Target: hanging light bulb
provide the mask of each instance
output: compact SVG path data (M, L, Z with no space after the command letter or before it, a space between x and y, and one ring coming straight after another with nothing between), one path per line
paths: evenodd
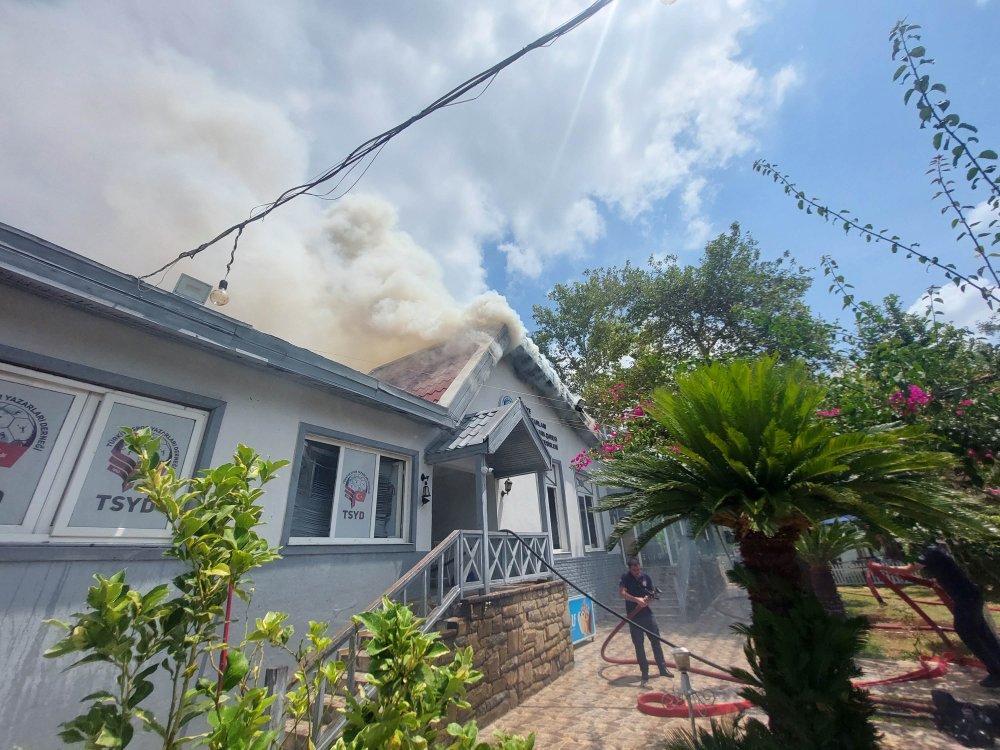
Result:
M217 288L213 289L209 295L209 300L214 304L218 306L225 306L229 301L229 295L227 291L228 287L228 280L222 279L218 284Z

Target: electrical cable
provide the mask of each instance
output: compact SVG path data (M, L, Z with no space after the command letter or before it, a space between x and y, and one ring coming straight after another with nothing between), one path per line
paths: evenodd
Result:
M415 123L442 108L476 99L463 99L464 96L485 83L487 88L500 72L531 51L546 46L583 23L614 0L596 0L589 7L568 21L496 64L460 84L405 121L358 146L338 164L309 182L287 189L261 211L251 214L247 219L224 230L215 237L193 249L181 253L173 260L151 272L137 278L146 279L167 269L186 258L192 258L235 232L240 233L250 224L262 220L279 207L304 194L309 194L312 189L335 178L345 170L353 167L373 153L377 153L385 144ZM233 252L239 239L237 234Z

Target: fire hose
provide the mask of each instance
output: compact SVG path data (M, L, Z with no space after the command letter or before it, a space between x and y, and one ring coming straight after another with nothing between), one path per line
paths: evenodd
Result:
M920 608L918 603L943 605L953 608L952 600L932 581L909 574L892 571L891 567L869 562L865 580L877 600L884 603L875 588L874 577L883 581L926 621L929 627L935 630L948 646L953 646L943 631L951 629L939 625ZM745 700L723 703L693 704L684 697L661 692L650 692L639 696L637 706L640 712L650 715L673 718L692 717L711 717L748 710L752 704ZM613 657L607 654L608 645L627 623L672 648L678 648L674 643L632 621L630 617L623 616L587 593L557 571L515 532L504 528L502 531L511 535L559 579L619 620L602 644L601 656L604 661L615 665L638 664L636 659ZM909 672L877 680L852 681L855 687L866 688L941 677L947 673L951 663L985 669L980 661L949 652L939 656L919 656L920 667ZM689 666L685 671L723 681L741 683L730 670L692 652L689 657L713 668L709 670ZM894 576L930 587L942 598L941 603L913 599L902 592L898 584L890 579ZM868 696L870 700L877 705L920 714L933 714L933 704ZM666 660L667 667L679 668L675 662Z

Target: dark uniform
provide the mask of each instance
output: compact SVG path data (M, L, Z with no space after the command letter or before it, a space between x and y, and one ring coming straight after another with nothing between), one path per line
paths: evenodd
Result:
M653 654L661 675L668 675L660 640L642 631L637 625L659 636L659 629L649 605L641 607L635 602L626 599L626 612L630 621L629 628L643 680L648 679L649 665L644 646L644 637L648 637L651 643ZM620 578L619 589L623 589L632 596L642 598L652 596L655 590L651 579L646 573L641 573L637 576L631 572L627 572Z

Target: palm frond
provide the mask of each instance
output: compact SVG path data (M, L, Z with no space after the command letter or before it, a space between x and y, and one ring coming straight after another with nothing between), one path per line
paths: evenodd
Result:
M658 530L685 517L700 531L712 523L745 524L770 535L789 523L799 529L827 518L854 515L871 527L897 535L913 528L944 529L950 525L975 523L970 514L956 514L953 492L945 478L955 461L950 454L923 450L925 432L911 425L837 435L829 423L815 415L824 395L800 363L779 364L772 357L758 360L705 365L678 377L676 391L657 390L648 412L678 444L672 451L629 450L600 466L595 477L600 484L624 490L603 502L602 509L626 510L608 542L612 544L640 524Z

